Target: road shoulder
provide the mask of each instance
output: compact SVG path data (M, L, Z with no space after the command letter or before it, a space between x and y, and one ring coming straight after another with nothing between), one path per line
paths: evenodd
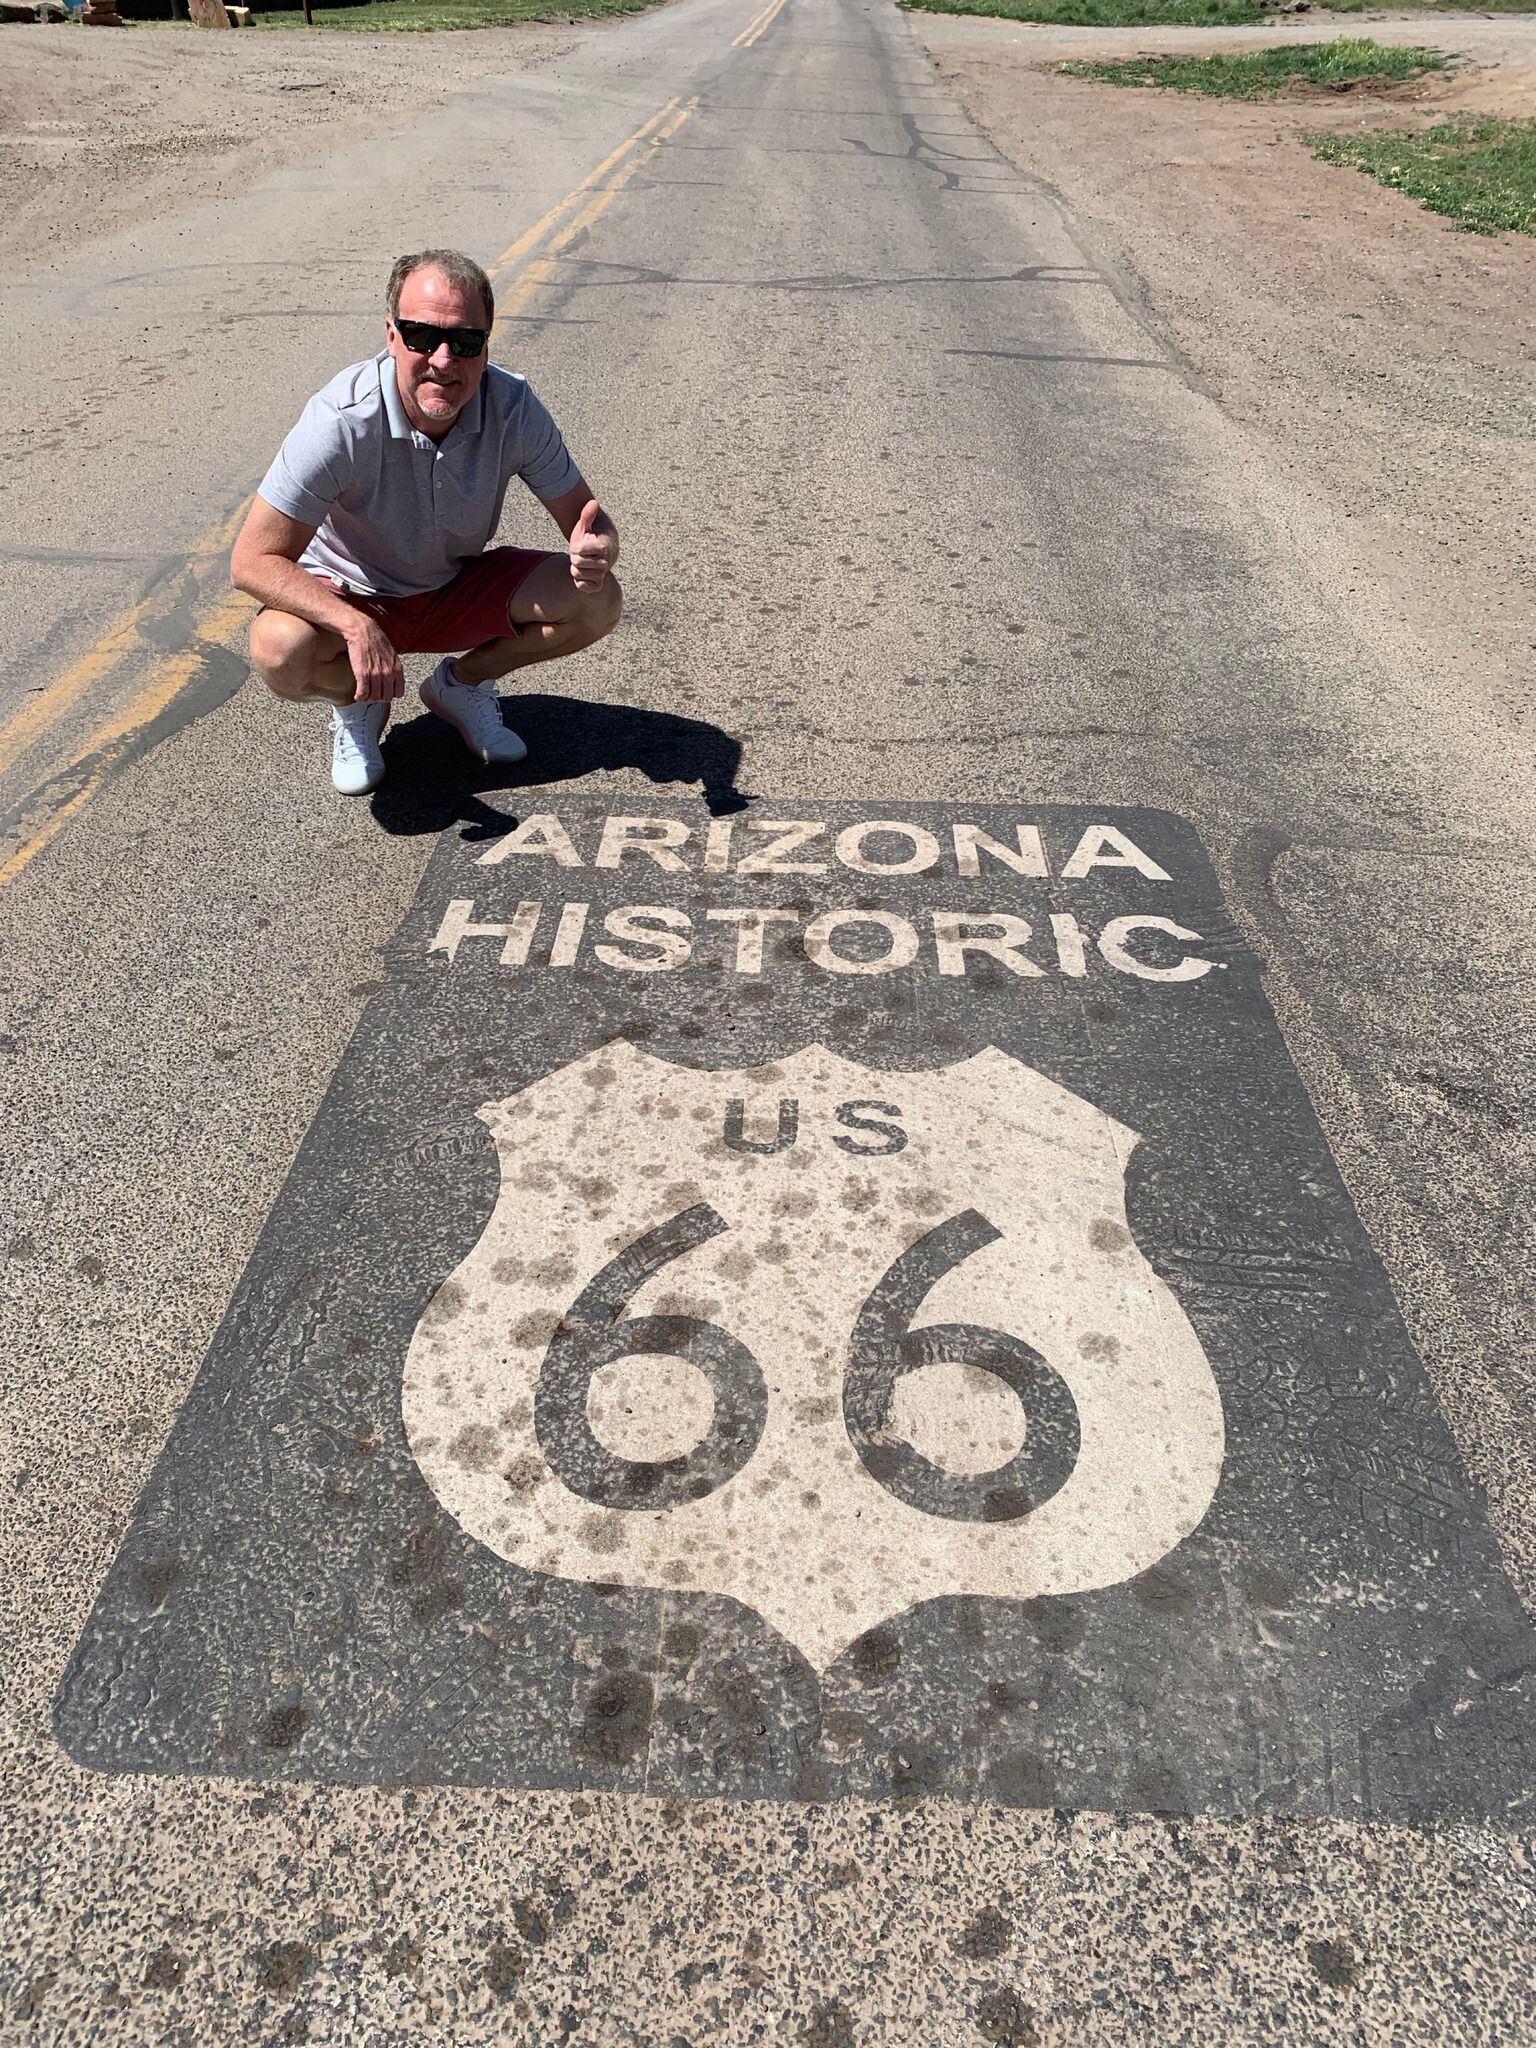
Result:
M134 30L121 37L91 37L52 27L10 28L4 42L4 85L18 115L0 160L0 267L48 266L90 241L234 196L270 172L314 161L364 138L408 123L441 99L483 77L540 68L601 24L537 24L469 33L204 35L190 29Z
M1308 131L1423 126L1457 108L1536 113L1536 20L1470 21L1441 15L1370 19L1365 31L1385 42L1419 41L1463 56L1464 66L1405 95L1290 98L1257 104L1130 89L1052 75L1057 62L1175 48L1189 54L1328 36L1341 18L1273 31L1077 30L912 12L908 19L972 117L1019 167L1046 180L1119 251L1142 281L1153 310L1235 420L1257 433L1312 517L1335 529L1356 582L1410 626L1442 688L1469 691L1514 725L1525 715L1530 637L1520 628L1536 563L1528 517L1536 470L1528 429L1536 238L1463 234L1404 196L1313 157L1301 139Z

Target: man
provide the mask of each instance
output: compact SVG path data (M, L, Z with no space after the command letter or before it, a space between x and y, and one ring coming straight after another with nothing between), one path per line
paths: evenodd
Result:
M400 655L431 652L446 655L420 687L422 699L486 763L520 760L527 748L502 718L493 682L519 668L587 648L614 628L620 613L617 530L585 484L549 414L523 378L487 363L495 301L481 266L454 251L429 250L397 260L387 285L386 351L343 371L310 400L265 477L233 550L231 580L262 602L250 632L251 662L278 697L331 704L332 781L343 794L366 794L383 779L380 737L405 684ZM565 552L489 547L514 475L538 496L568 540Z

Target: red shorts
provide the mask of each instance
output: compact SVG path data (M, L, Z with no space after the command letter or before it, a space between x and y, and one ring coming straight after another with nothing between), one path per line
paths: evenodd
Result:
M509 604L528 574L547 558L547 551L502 546L487 551L446 584L430 591L411 595L366 595L344 588L328 578L323 579L351 606L371 616L383 627L397 653L458 653L510 632Z

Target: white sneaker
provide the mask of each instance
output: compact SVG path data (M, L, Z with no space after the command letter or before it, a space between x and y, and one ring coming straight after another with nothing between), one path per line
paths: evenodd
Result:
M331 717L332 755L331 776L335 788L342 794L359 795L372 791L382 780L386 770L379 744L392 708L389 700L358 703L333 707Z
M420 685L420 697L430 710L456 728L469 751L488 765L517 763L527 755L527 747L520 737L504 723L493 683L469 686L452 678L449 659L444 661Z

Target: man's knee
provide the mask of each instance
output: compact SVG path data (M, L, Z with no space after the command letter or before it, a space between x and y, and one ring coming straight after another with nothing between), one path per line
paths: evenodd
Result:
M581 593L581 608L578 615L589 644L611 633L619 622L622 610L622 590L616 578L611 573L597 590Z
M317 628L292 614L264 608L250 624L249 651L251 665L278 697L291 700L307 696L313 687L317 666L340 651L343 645L338 636Z

